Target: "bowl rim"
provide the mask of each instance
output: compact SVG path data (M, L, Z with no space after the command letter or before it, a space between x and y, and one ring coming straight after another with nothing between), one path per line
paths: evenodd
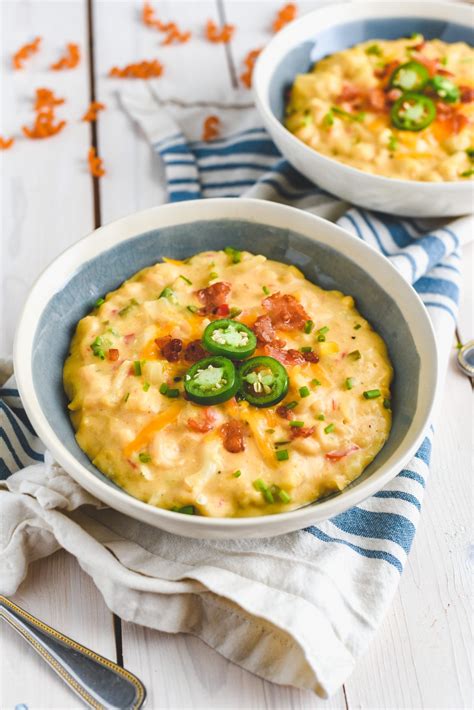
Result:
M404 292L411 309L408 315L416 344L426 341L425 349L431 354L429 361L422 363L416 414L420 407L420 392L426 400L414 434L412 425L390 458L395 460L383 464L384 474L377 476L379 469L360 484L324 501L282 513L234 518L214 518L203 516L180 516L181 534L193 537L208 532L217 536L234 532L246 534L256 526L261 534L273 535L281 533L270 528L280 527L285 532L323 521L360 503L378 491L401 471L420 446L431 417L438 389L439 370L435 335L430 318L418 294L386 257L370 245L355 237L341 227L318 216L283 204L249 198L211 198L206 200L192 200L162 205L134 213L111 222L95 230L66 249L45 268L33 285L21 313L14 341L14 370L21 398L27 414L37 434L58 463L86 490L112 507L136 518L166 529L166 521L176 521L176 513L144 502L101 479L102 473L92 474L62 443L45 416L35 391L32 366L33 346L39 319L46 305L54 295L62 290L76 272L88 261L122 242L140 237L150 230L202 220L240 219L250 222L293 229L308 238L336 249L355 247L366 260L377 268L371 272L383 275L393 292L395 300ZM225 216L211 214L220 208ZM341 250L347 258L354 258L345 251Z
M469 5L458 2L446 2L442 0L430 0L426 2L405 3L393 0L370 0L363 2L351 2L347 0L317 8L292 21L272 38L259 55L254 68L252 86L254 99L259 112L280 138L288 141L308 159L321 161L321 166L337 166L342 170L341 179L364 179L387 187L415 188L434 192L469 192L473 189L472 180L435 182L402 179L374 174L346 164L323 154L312 148L292 134L275 115L270 106L268 95L268 88L276 67L287 53L316 33L311 28L314 19L314 26L319 26L326 16L338 18L326 25L331 27L344 24L356 19L395 17L399 18L416 16L426 19L440 19L470 26L472 15Z

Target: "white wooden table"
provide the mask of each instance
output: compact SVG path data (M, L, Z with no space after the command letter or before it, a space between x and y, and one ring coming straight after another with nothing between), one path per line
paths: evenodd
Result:
M130 0L0 0L2 121L0 135L9 136L31 120L31 97L36 86L50 87L68 100L58 113L69 121L66 131L47 141L18 140L13 150L0 154L2 182L1 214L1 355L9 354L18 314L32 281L53 257L97 226L164 200L159 166L146 143L119 108L107 72L112 65L158 56L176 82L190 69L202 83L203 101L209 80L234 87L246 52L269 41L268 28L280 3L218 0L155 3L162 19L178 19L179 25L196 33L190 45L158 48L159 38L138 21L141 3ZM454 346L442 401L437 417L434 459L418 533L393 604L370 649L344 687L327 702L309 693L272 685L231 664L194 637L168 635L120 621L110 613L90 579L64 551L34 564L14 599L32 613L86 645L123 664L142 678L148 688L150 708L446 708L451 710L471 707L470 663L471 659L469 566L474 561L474 550L469 538L472 492L470 462L472 385L456 368ZM80 704L27 645L8 628L2 628L1 708L13 708L22 702L30 708L76 708ZM464 252L464 289L458 335L462 341L473 337L472 308L473 248ZM201 36L208 17L220 22L224 17L239 28L230 47L208 44ZM10 72L8 60L15 49L39 34L43 37L44 51L31 60L24 72ZM71 40L80 43L85 58L74 71L51 73L45 69ZM87 174L86 156L92 141L97 145L108 175L98 183ZM95 131L79 119L92 97L107 104ZM318 5L314 2L299 2L300 13ZM192 51L191 65L185 61Z

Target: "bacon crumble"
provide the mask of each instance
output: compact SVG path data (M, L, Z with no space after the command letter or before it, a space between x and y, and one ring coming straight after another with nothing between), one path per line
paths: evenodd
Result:
M231 419L220 427L220 432L223 438L223 444L225 449L231 453L238 453L245 450L244 435L244 423L235 419Z

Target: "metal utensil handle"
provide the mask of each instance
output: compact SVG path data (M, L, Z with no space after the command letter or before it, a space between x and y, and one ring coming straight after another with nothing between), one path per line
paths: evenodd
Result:
M73 691L89 706L95 709L114 708L121 710L137 710L143 706L146 698L146 690L140 680L126 670L48 626L0 594L0 617L10 624L41 656Z

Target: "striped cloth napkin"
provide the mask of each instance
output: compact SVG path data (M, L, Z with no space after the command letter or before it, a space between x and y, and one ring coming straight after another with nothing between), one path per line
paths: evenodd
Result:
M25 575L30 561L63 547L76 556L100 589L109 607L124 619L169 632L183 631L195 634L232 661L270 681L310 689L323 696L333 694L348 677L382 619L396 589L414 537L429 469L432 441L431 430L407 467L386 487L364 503L317 526L276 538L259 540L201 541L171 536L101 506L52 461L28 423L13 381L8 381L0 392L3 490L0 494L0 511L3 521L0 555L1 582L4 593L13 593ZM121 97L125 109L140 126L163 163L170 201L243 195L279 201L330 218L386 255L416 289L428 309L438 336L443 371L452 343L459 298L460 246L472 236L472 219L463 218L447 224L401 219L352 207L319 189L298 174L278 152L249 106L220 106L205 110L219 116L225 137L208 142L197 140L205 115L202 106L180 107L178 124L171 105L165 111L159 100L148 92Z

